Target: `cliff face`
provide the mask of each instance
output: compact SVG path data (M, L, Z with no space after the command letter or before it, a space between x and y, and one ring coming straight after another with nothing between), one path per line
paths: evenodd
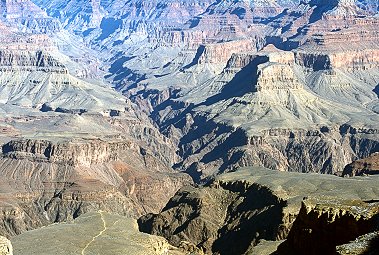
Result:
M64 221L74 218L86 212L96 210L103 210L124 215L137 216L150 211L158 212L170 197L185 183L189 183L188 177L182 175L174 174L166 164L158 160L147 150L132 142L126 141L75 140L70 142L55 142L40 140L18 140L9 142L3 146L3 157L0 161L1 174L7 179L0 185L6 190L1 208L3 221L1 233L8 236L13 235L51 223Z
M369 109L363 109L362 105L365 101L368 107L376 102L376 97L368 85L350 76L344 77L345 73L331 65L329 60L313 58L297 53L282 51L271 45L256 53L235 53L231 56L224 69L217 77L202 84L182 98L194 103L181 104L176 100L169 100L156 110L152 112L152 116L167 136L178 141L180 149L179 154L182 158L179 167L192 173L205 177L216 172L221 172L241 166L259 165L284 171L291 171L337 173L354 159L370 155L378 149L377 129L374 123L369 121L362 126L359 122L370 119L356 114ZM363 62L356 66L359 72L369 67ZM138 97L138 103L149 102L150 97ZM361 96L353 98L353 94L359 91ZM341 104L349 104L348 108L341 107ZM368 114L377 119L375 114ZM341 92L346 96L341 98ZM357 77L363 73L356 73Z
M342 175L345 176L356 176L365 175L378 174L379 168L379 153L375 153L367 157L360 160L357 160L347 165L344 169Z
M375 3L364 1L231 1L227 2L199 1L159 1L146 3L131 1L125 4L121 1L89 2L84 5L76 1L48 1L36 0L37 4L44 7L49 14L59 19L68 31L73 31L98 52L103 69L109 72L107 79L111 82L154 121L162 132L179 148L174 167L192 173L194 179L205 178L213 173L226 171L237 167L258 164L275 169L308 172L336 173L353 160L377 151L377 96L374 90L379 82L379 73L377 69L377 43L378 39ZM346 135L343 131L345 125L365 132ZM46 105L56 111L58 103Z
M22 0L3 0L0 4L0 12L2 16L8 23L15 24L19 23L22 27L24 29L37 33L55 32L60 31L61 27L58 21L50 17L39 7L29 0L26 1Z
M332 254L336 253L336 246L346 243L353 240L357 237L376 230L377 226L377 218L379 210L378 203L352 201L340 202L316 199L312 201L305 200L286 240L279 248L279 252L281 251L286 254L319 254L321 253Z
M204 48L198 62L199 64L210 63L216 64L221 63L226 63L231 58L232 54L240 52L254 52L257 48L257 42L250 40L243 40L239 41L228 42L215 44L207 44L203 46Z
M44 160L48 162L72 165L91 166L89 165L96 164L107 163L111 161L117 161L124 152L133 149L137 150L136 145L135 145L128 141L122 142L109 143L101 141L78 142L68 143L54 143L49 141L27 140L15 140L3 145L3 152L6 156L14 158L19 158L31 156L36 158L36 160Z
M183 188L170 200L161 213L157 215L149 214L139 219L140 230L147 233L164 236L175 246L179 247L187 242L208 254L212 253L227 254L242 254L251 243L255 243L260 239L276 240L288 233L287 225L291 224L292 215L285 215L286 219L281 219L285 202L274 195L264 187L256 185L249 186L246 182L225 183L221 182L202 189L188 188Z
M315 71L325 70L329 70L335 68L341 68L351 70L365 70L370 69L375 67L378 62L379 58L378 49L365 49L361 50L355 50L340 52L310 52L300 51L295 54L296 58L296 63L305 67L313 69Z
M373 230L378 212L378 203L368 201L377 196L376 191L370 192L375 185L377 179L346 179L333 176L301 174L297 173L280 173L266 169L252 168L244 168L232 173L222 175L204 187L194 188L182 188L167 204L159 214L148 214L141 217L139 221L140 230L145 232L164 236L172 245L179 246L181 242L188 242L199 249L203 249L206 253L227 254L243 254L263 240L277 241L286 239L278 251L289 252L288 254L303 254L314 251L318 254L323 251L328 252L339 244L345 243ZM310 197L303 201L304 196ZM314 249L307 250L311 245ZM288 246L288 250L281 249Z

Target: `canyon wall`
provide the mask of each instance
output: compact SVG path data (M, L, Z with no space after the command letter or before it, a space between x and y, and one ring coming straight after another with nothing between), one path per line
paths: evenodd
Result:
M2 234L8 236L18 234L50 223L64 221L75 218L88 211L101 210L134 217L150 211L158 212L172 195L185 183L190 183L189 178L184 175L176 174L166 165L158 160L147 150L129 141L115 141L87 140L54 142L43 140L15 140L4 144L2 157L0 161L2 175L7 177L1 185L5 191L1 206L3 223L0 229Z
M275 243L279 246L278 252L285 254L296 254L330 252L336 251L336 246L350 241L363 234L369 233L375 229L375 223L378 212L378 202L368 202L377 195L376 191L370 192L375 185L376 179L344 179L339 177L313 174L283 173L261 168L244 168L232 173L225 174L217 178L203 187L195 188L191 187L183 188L171 199L159 214L146 214L138 220L141 231L158 235L165 237L172 244L179 247L182 242L190 243L196 248L208 253L225 254L243 254L263 240L277 241L282 240L287 241ZM347 227L352 231L346 231Z

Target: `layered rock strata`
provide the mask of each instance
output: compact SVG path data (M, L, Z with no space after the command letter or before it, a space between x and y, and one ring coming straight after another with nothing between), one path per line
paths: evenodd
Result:
M1 234L10 236L54 222L60 222L75 218L86 212L100 209L111 212L134 217L150 211L158 212L168 200L183 184L190 182L186 176L174 173L166 164L160 161L147 150L132 142L119 140L111 141L103 141L97 140L78 140L54 142L41 140L23 140L11 141L3 146L3 154L0 163L0 171L5 178L0 184L3 188L1 208L3 223L0 227Z

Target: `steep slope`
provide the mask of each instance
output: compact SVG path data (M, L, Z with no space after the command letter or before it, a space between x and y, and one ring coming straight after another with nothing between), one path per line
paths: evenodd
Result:
M3 152L0 167L3 178L0 184L2 188L2 202L0 207L3 213L3 220L0 229L2 235L14 235L49 223L64 221L74 218L86 212L99 209L134 217L150 211L158 212L169 198L185 183L190 183L187 176L174 173L164 162L160 161L147 150L125 138L102 140L88 139L51 142L44 140L18 140L9 142L2 147Z
M333 176L313 174L283 173L266 169L252 167L242 169L222 175L203 187L194 188L190 187L180 189L159 214L149 214L141 217L138 222L141 230L145 232L165 237L172 244L177 246L182 242L188 242L199 248L204 249L206 253L221 254L246 254L263 239L272 241L285 240L281 245L279 252L283 251L289 254L319 254L323 252L330 254L336 249L336 245L342 244L374 230L379 207L378 203L370 200L377 196L376 177L345 179Z

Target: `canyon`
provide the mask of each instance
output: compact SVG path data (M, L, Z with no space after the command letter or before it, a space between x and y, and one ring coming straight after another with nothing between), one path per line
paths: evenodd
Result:
M0 5L0 187L0 234L12 241L14 254L87 254L99 252L103 254L201 254L289 254L348 253L364 242L360 255L372 248L377 236L378 193L377 184L379 141L379 5L375 0L256 0L218 1L214 0L188 1L166 0L149 1L93 0L1 0ZM28 245L34 239L51 241ZM54 233L62 233L63 243ZM72 230L82 234L70 236Z

